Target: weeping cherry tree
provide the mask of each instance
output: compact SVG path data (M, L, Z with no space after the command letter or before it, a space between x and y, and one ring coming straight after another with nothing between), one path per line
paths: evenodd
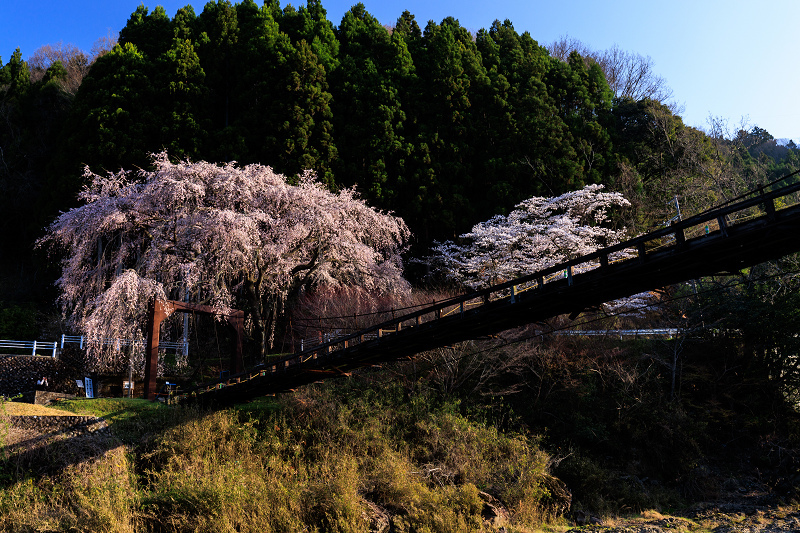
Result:
M276 321L287 299L302 290L319 286L358 286L370 291L408 291L399 254L411 235L402 219L371 209L349 188L334 194L315 181L310 172L298 177L295 185L269 167L258 165L239 167L232 163L221 166L204 162L171 164L165 152L153 156L154 171L121 172L98 175L86 168L87 185L79 195L83 205L60 215L37 245L62 251L61 276L56 282L60 292L59 301L72 327L91 338L144 338L147 305L151 298L176 299L188 293L191 301L211 305L221 314L233 307L244 308L263 356L273 341ZM90 343L90 356L98 368L113 368L124 362L118 351L98 343Z

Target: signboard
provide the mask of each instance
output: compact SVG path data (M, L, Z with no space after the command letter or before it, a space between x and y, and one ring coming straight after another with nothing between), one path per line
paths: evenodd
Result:
M92 379L88 377L84 378L85 388L86 398L94 398L93 383Z

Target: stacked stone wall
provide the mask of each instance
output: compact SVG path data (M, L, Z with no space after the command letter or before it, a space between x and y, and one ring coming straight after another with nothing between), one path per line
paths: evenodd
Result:
M101 418L90 416L9 416L8 419L11 426L17 429L32 431L47 435L59 434L71 437L97 433L103 434L109 432L108 426L105 420Z
M0 395L11 398L21 395L20 400L33 404L37 389L66 394L72 394L76 395L80 393L75 380L83 378L80 361L76 364L75 360L68 352L59 357L22 355L0 355ZM47 386L37 386L37 382L43 378L47 378Z

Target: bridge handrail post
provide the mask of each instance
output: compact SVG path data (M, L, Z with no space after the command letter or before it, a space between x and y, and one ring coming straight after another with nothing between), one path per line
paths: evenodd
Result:
M763 200L763 203L768 220L774 221L776 217L776 213L774 201L774 197L765 197L765 192L764 185L760 185L758 189L759 193Z
M646 249L644 241L639 241L637 244L637 249L638 257L640 261L644 261L646 258Z
M726 237L728 236L727 227L727 222L725 214L720 216L717 219L720 229L722 236Z
M678 246L685 244L685 233L683 227L677 227L678 221L673 220L671 223L675 236L676 241Z

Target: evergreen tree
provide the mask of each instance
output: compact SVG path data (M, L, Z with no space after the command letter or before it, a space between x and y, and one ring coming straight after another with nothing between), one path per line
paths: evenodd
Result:
M288 62L290 72L286 106L289 111L289 119L279 127L284 136L283 149L279 163L286 173L296 175L307 169L315 171L321 181L329 186L334 184L333 172L330 165L337 159L337 152L333 139L331 102L332 96L329 91L324 67L319 61L311 46L304 39L296 45Z
M162 96L158 99L159 107L163 107L162 115L165 119L160 129L161 146L168 148L173 157L196 159L201 156L203 146L206 136L205 124L201 114L203 101L206 94L205 74L200 64L199 57L191 40L175 37L171 47L159 60L156 66L158 73L158 90Z
M201 62L201 66L206 75L206 83L209 94L204 114L210 118L212 131L211 141L212 149L209 153L216 160L237 160L244 154L243 141L231 125L236 120L237 110L232 105L239 76L236 57L239 30L236 9L228 0L219 0L207 3L198 20L198 52Z
M306 6L296 9L289 4L275 18L279 23L281 30L287 34L295 46L301 41L306 41L317 58L318 62L324 67L326 76L330 74L338 67L338 53L339 43L336 37L332 23L326 19L327 13L320 0L307 0ZM279 6L276 0L274 7Z
M484 172L491 186L485 188L483 216L487 217L494 213L503 213L523 199L532 195L551 194L562 191L560 162L573 156L570 146L563 141L569 131L559 116L543 80L551 61L544 50L526 33L519 35L507 19L502 24L496 20L488 31L482 30L477 35L476 42L491 81L491 88L483 103L486 107L483 116L486 139L480 146L484 147Z
M422 32L415 18L416 17L407 10L405 10L398 19L393 32L403 36L404 40L411 45L418 44L422 37Z
M238 116L236 126L246 143L246 154L239 159L244 162L264 162L283 172L288 172L283 167L284 157L285 125L291 118L291 110L288 106L289 78L289 61L295 52L288 36L281 32L275 17L280 11L266 3L261 9L251 0L247 0L237 5L237 18L240 30L240 38L236 55L241 73L239 88L235 95L237 108L248 110Z
M11 297L32 298L43 286L30 287L42 264L33 260L31 244L38 236L49 215L57 211L60 205L49 205L43 200L49 196L48 179L54 169L51 165L72 100L72 94L66 90L67 70L59 60L51 64L36 82L31 82L31 71L18 48L5 66L0 60L0 211L3 215L0 225L0 249L5 260L0 265L0 273L6 280L0 298Z
M337 34L340 44L340 65L332 77L332 91L334 95L334 120L339 161L337 175L342 182L348 185L357 185L361 193L371 204L394 210L402 210L397 201L411 146L404 137L403 128L406 118L401 102L400 86L413 70L412 60L404 41L397 32L391 36L378 20L368 13L363 4L358 4L344 15Z
M433 237L451 236L460 229L468 227L474 218L474 209L468 196L476 167L473 146L478 138L476 120L473 108L473 99L490 83L471 35L454 18L447 18L439 25L431 22L427 25L421 42L416 44L410 36L410 48L418 53L413 56L417 77L412 80L406 96L409 116L417 118L413 127L415 155L414 162L408 173L410 182L406 188L408 212L402 215L412 223L424 242ZM407 17L403 25L414 29Z
M601 69L595 64L588 68L578 52L573 52L566 63L555 60L551 61L550 68L546 74L545 79L559 116L569 128L569 133L565 138L575 157L561 160L566 164L561 165L564 188L570 189L582 186L587 183L602 182L608 170L605 166L609 160L610 138L603 125L611 105L612 93L605 82Z
M17 48L11 57L9 61L3 68L3 74L0 80L4 86L3 97L6 102L24 97L30 85L30 71L28 65L23 59L19 48Z
M157 6L150 14L148 8L141 3L130 17L125 27L120 30L118 44L133 43L142 55L152 61L156 60L170 48L173 36L173 25L162 6Z
M111 51L97 60L84 80L76 96L73 110L72 133L68 141L68 152L77 156L78 160L73 159L72 169L91 163L96 168L112 171L125 166L146 166L149 159L148 154L154 150L151 140L159 138L158 132L161 121L157 113L156 92L152 83L153 75L152 65L133 43L128 42L117 46Z
M194 9L190 4L177 11L172 21L173 37L180 39L188 39L194 42L197 36L197 18Z

